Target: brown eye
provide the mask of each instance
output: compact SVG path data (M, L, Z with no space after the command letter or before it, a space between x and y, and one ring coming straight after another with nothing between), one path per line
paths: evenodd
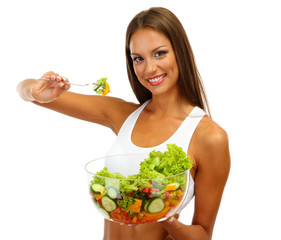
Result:
M141 57L134 57L133 60L134 62L138 63L142 61L144 59Z
M158 57L163 56L168 52L164 51L159 51L155 53L155 57Z

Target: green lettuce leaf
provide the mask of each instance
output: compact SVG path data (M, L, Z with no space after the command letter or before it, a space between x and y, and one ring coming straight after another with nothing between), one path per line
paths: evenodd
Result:
M97 80L98 81L94 84L95 86L93 90L98 94L102 94L102 93L106 87L106 84L107 78L99 78L101 79Z
M117 203L123 210L128 211L129 207L133 204L135 203L135 199L129 196L125 196L127 195L123 193L121 193L122 198L121 200L117 200Z
M119 181L119 189L121 193L128 193L133 191L142 190L146 187L150 188L151 186L148 179L157 179L161 178L161 184L166 185L172 182L177 182L185 187L186 183L185 175L173 176L192 168L193 164L189 157L182 149L175 144L167 144L167 150L163 153L159 151L154 151L150 152L149 157L140 163L140 172L137 174L128 176L127 178L119 173L110 173L105 166L101 171L97 172L91 184L98 183L104 186L106 184L105 178L99 177L100 176L118 179L122 179L122 181ZM142 180L147 178L148 180ZM108 184L115 184L111 183L106 183Z

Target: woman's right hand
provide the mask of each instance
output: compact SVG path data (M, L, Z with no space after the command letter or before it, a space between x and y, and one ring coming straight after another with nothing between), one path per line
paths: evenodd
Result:
M59 75L60 74L50 71L46 73L40 78L45 79L57 80L55 81L37 80L33 82L33 83L30 90L30 95L36 102L43 103L47 103L52 101L59 97L62 93L66 91L70 88L70 84L66 84L65 82L68 82L68 79Z

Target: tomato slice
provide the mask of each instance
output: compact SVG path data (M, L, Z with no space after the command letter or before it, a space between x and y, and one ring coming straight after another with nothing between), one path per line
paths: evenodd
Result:
M131 220L130 216L128 215L130 214L125 211L123 211L121 207L118 207L117 209L110 213L110 215L111 219L119 222L130 222Z
M121 221L122 223L122 216L120 210L121 212L121 208L119 206L118 208L110 213L110 216L112 220L119 221L120 222Z
M150 192L150 188L146 187L143 189L144 194L145 193L149 193Z
M134 193L136 192L134 191L131 192L127 194L126 195L126 196L130 196Z

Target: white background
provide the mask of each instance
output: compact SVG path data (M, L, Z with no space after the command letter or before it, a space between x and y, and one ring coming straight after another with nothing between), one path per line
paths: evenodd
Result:
M15 91L17 83L26 78L39 78L44 72L52 70L68 77L71 81L83 83L94 81L101 77L108 77L112 91L111 95L131 101L136 101L130 89L126 74L124 46L126 28L132 17L140 11L153 6L162 6L170 9L179 17L187 32L205 85L211 108L213 119L226 129L229 135L232 164L231 171L217 219L213 237L214 240L259 239L280 239L280 159L280 95L279 95L281 43L280 29L281 17L278 2L273 0L255 1L240 0L232 1L184 1L128 0L124 1L56 0L41 1L35 0L11 0L0 3L1 36L0 41L1 104L0 199L0 216L1 224L0 239L10 240L19 239L39 240L50 239L101 239L103 220L95 211L87 191L87 181L84 165L90 160L103 155L115 138L114 134L104 127L71 118L39 107L21 100ZM181 221L189 225L192 215L192 205L182 213ZM91 89L73 88L73 91L92 94Z

